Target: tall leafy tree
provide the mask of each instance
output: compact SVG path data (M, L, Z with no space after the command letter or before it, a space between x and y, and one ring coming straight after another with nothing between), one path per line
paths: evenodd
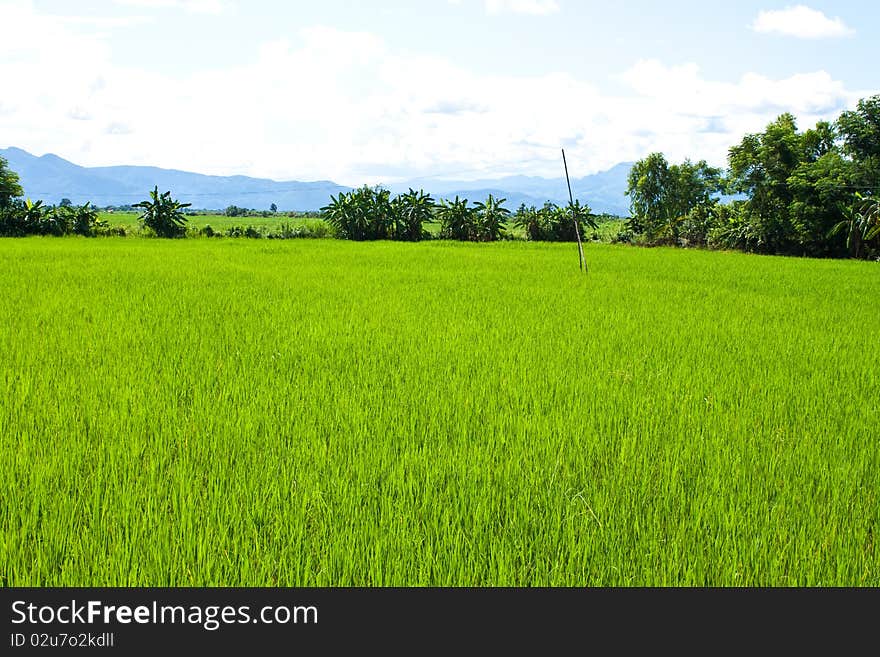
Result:
M743 207L753 243L749 246L756 250L771 253L791 253L797 250L790 213L790 205L794 199L788 180L803 160L803 147L793 115L786 113L767 126L763 133L746 135L740 143L729 150L729 187L731 191L748 194L749 199Z
M683 163L671 165L669 169L669 189L664 199L668 206L667 217L677 219L686 215L696 208L702 206L710 206L713 202L713 196L721 190L721 170L710 166L704 159L695 163L687 158Z
M843 142L844 153L857 164L857 173L856 182L864 187L873 189L875 193L880 192L880 94L859 101L855 110L842 112L836 123L837 129Z
M645 158L636 162L629 172L627 194L630 198L630 209L634 226L638 232L645 232L651 235L668 222L672 210L667 202L671 181L668 161L662 153L652 153Z
M741 207L742 223L745 227L746 248L765 252L829 257L845 255L852 244L837 227L854 218L854 190L864 189L865 182L871 179L870 170L872 158L870 107L877 106L861 102L857 112L844 113L836 124L821 121L813 128L800 134L793 116L784 114L768 125L764 132L747 136L729 151L731 190L746 193L749 198Z
M787 182L793 199L788 207L793 239L805 255L821 257L837 257L845 255L848 248L843 237L831 230L851 213L853 199L852 184L853 167L835 147L814 159L817 152L804 151L807 157L793 172Z
M9 162L0 156L0 208L5 208L9 206L13 198L19 197L23 196L24 192L20 184L20 180L18 174L7 167Z
M713 195L721 190L721 171L708 165L705 159L695 163L687 158L683 163L670 165L661 153L653 153L633 166L629 175L627 193L630 197L632 218L630 225L637 232L642 232L650 239L677 239L679 235L679 226L686 216L697 208L705 208L714 203Z

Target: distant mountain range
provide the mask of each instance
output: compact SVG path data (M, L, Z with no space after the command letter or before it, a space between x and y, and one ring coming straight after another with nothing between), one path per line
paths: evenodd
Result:
M27 196L54 205L67 198L77 205L89 201L100 207L133 204L146 198L147 192L158 186L161 192L171 190L175 199L192 204L194 208L221 210L231 205L247 208L266 209L273 203L281 210L314 211L328 203L331 196L351 189L329 181L304 182L296 181L278 181L240 176L212 176L176 170L136 166L82 167L52 154L35 156L20 148L0 149L0 156L7 160L11 169L18 173ZM559 204L568 203L568 193L564 177L553 179L511 175L505 178L468 181L440 180L416 180L386 185L394 193L404 192L409 188L425 190L438 199L459 196L473 201L485 199L490 194L507 199L506 206L513 211L521 204L540 206L549 201ZM621 163L604 172L572 180L573 195L596 211L624 216L628 215L628 200L625 195L627 176L633 163Z

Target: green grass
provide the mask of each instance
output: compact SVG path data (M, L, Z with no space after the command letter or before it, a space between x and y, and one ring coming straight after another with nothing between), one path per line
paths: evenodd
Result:
M876 263L773 258L726 253L587 245L590 276L580 276L572 244L349 243L331 240L265 240L0 239L0 584L16 586L73 585L659 585L880 586L880 408L880 268Z

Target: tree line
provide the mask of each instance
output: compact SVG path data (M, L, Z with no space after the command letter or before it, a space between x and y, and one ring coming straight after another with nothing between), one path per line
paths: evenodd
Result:
M523 205L514 213L504 206L506 199L489 195L485 201L473 202L458 197L437 201L429 194L411 189L392 198L389 190L379 187L365 187L331 197L331 202L322 209L323 217L334 229L337 237L360 241L386 239L404 241L417 241L432 237L424 228L425 223L439 222L439 238L463 241L488 242L497 241L509 237L510 226L524 230L528 239L546 241L572 241L576 240L575 223L579 225L582 235L587 227L598 229L597 218L589 207L576 201L563 208L548 202L540 209Z
M727 171L712 167L704 161L669 164L662 153L653 153L636 163L629 173L627 193L631 202L631 217L620 240L646 244L668 244L732 249L771 254L831 257L880 258L880 95L860 100L855 110L843 112L835 122L819 121L814 128L800 132L792 114L782 114L761 133L746 135L741 142L729 149Z
M670 164L662 153L653 153L635 163L630 172L627 186L631 215L614 241L648 245L662 244L731 249L771 254L880 259L880 95L860 100L855 110L842 112L835 122L819 121L814 128L801 132L792 114L782 114L761 133L747 135L729 150L727 170L709 166L705 160ZM472 203L458 197L438 201L422 190L395 195L385 188L366 186L332 197L320 214L336 237L344 239L417 241L432 237L424 225L439 224L439 238L487 243L511 237L510 227L519 228L532 241L574 241L577 225L582 235L597 229L599 217L577 200L563 207L548 202L541 208L522 206L514 213L504 206L506 200L489 195L485 201ZM94 235L115 233L89 203L77 207L66 201L55 207L24 199L18 177L0 157L0 235ZM187 233L188 203L181 203L154 187L147 200L133 205L145 230L160 237L184 237ZM318 233L285 227L276 237L314 236ZM236 228L230 236L264 237L261 231ZM231 205L226 216L246 216L249 212ZM198 232L208 236L220 234L206 228Z

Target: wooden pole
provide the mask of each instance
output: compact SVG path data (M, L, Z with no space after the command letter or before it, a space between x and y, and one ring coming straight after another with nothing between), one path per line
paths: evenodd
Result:
M587 268L577 219L574 213L574 204L565 154L563 147L562 153L570 201L570 206L572 214L572 218L575 230L578 245L579 261L579 268L587 274Z

